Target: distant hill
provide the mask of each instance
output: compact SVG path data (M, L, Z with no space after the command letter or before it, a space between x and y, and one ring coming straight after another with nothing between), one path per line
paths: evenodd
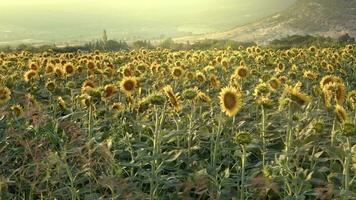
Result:
M356 0L298 0L295 4L283 11L255 22L240 26L228 31L184 37L175 39L176 42L184 42L188 41L193 42L206 39L229 39L241 41L255 41L259 43L266 43L272 40L294 34L304 35L308 34L335 37L339 36L344 33L348 33L352 36L356 36Z

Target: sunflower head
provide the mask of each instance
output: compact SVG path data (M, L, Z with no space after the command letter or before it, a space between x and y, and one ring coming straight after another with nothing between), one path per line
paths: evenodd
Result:
M8 102L11 98L11 91L6 87L0 87L0 105L2 105Z
M182 94L183 98L187 100L192 100L196 98L198 93L199 92L197 88L191 88L184 90Z
M75 71L75 67L72 65L74 64L69 63L65 64L64 69L64 70L66 74L67 76L68 74L68 76L73 74Z
M277 89L279 88L281 84L279 80L280 79L274 78L273 78L269 80L268 83L270 87L272 90L273 91L279 90Z
M352 123L347 122L343 124L343 134L348 137L352 137L356 135L356 124L352 124Z
M348 119L348 115L346 111L342 106L337 104L335 107L335 110L334 111L339 121L343 123L348 122L349 118Z
M180 67L173 67L172 71L172 75L174 79L179 79L183 76L184 72L184 70Z
M46 88L49 92L53 93L55 91L56 87L56 85L54 81L48 81L46 84Z
M247 145L251 143L252 141L252 137L250 133L246 132L240 132L236 133L235 137L235 141L239 144L243 145Z
M247 67L243 66L240 66L236 68L234 75L235 76L239 79L243 79L247 77L248 75L248 71Z
M107 84L104 88L103 95L101 95L105 98L108 98L112 96L116 91L116 87L114 85L110 84L108 86Z
M128 96L131 96L135 90L138 86L138 83L136 78L134 77L124 77L120 83L120 88L122 92Z
M12 106L11 107L12 112L13 111L16 116L17 117L21 116L23 114L23 110L22 106L18 105L14 105Z
M347 96L347 99L350 104L352 109L355 110L356 108L356 90L352 90L354 91L349 92Z
M33 79L37 76L37 71L33 70L30 70L26 72L24 76L25 81L28 82Z
M222 110L222 111L230 117L231 117L235 116L240 109L242 105L242 95L240 91L233 87L226 87L222 89L220 93L220 106Z
M117 112L122 112L125 108L124 104L120 102L115 102L117 103L113 103L111 107L112 109L113 110Z
M182 108L181 104L179 99L173 91L172 87L169 85L168 85L164 87L163 90L165 94L168 98L171 106L173 107L176 112L179 112Z

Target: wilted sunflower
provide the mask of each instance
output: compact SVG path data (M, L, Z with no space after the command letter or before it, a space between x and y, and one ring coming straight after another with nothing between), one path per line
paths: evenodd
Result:
M11 90L10 92L9 88L5 87L0 87L0 105L2 105L8 102L11 98Z
M169 85L168 85L163 88L163 90L164 92L168 98L171 105L174 109L175 111L179 112L182 108L181 104L178 97L177 97L173 91L172 87Z
M133 92L134 92L138 85L137 79L134 77L124 77L122 81L120 83L120 88L122 92L128 96L131 96Z
M33 79L33 78L37 76L37 71L33 70L30 70L26 72L24 76L25 81L28 82Z
M240 109L242 105L242 94L236 88L232 87L226 87L222 89L220 93L220 106L222 111L226 113L229 117L231 117L235 116Z

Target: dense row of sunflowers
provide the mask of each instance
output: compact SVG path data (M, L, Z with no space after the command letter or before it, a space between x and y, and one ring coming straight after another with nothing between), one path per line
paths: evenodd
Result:
M82 52L59 54L52 51L36 54L27 52L0 54L0 198L7 199L351 199L355 194L356 147L355 143L356 127L356 64L354 46L327 48L310 47L301 49L275 50L254 46L237 50L175 51L160 49L149 50L143 49L126 52L103 53L99 52L87 53Z

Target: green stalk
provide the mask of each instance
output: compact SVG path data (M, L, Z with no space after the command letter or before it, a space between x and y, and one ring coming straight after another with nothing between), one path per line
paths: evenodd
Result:
M344 189L345 191L349 191L350 187L350 170L351 156L351 142L349 137L347 137L347 149L345 150L346 154L346 155L343 168L344 182Z
M246 150L245 145L241 145L242 149L241 166L241 177L240 194L240 199L243 200L245 199L245 170L246 154Z
M261 107L262 111L261 109L262 119L262 160L263 168L265 167L266 153L267 153L266 148L266 142L265 127L265 123L266 119L264 106L262 105Z

